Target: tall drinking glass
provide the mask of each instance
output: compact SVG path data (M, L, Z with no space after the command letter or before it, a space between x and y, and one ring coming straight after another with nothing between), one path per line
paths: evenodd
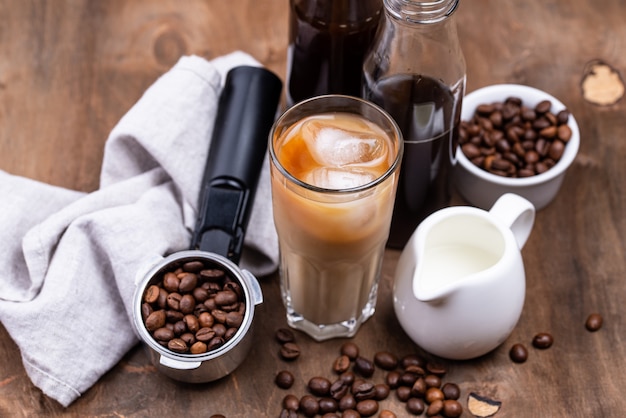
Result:
M401 132L395 122L384 110L370 102L350 96L326 95L303 101L290 108L276 121L270 133L271 179L274 218L279 240L281 289L289 326L306 332L318 341L336 337L352 337L375 310L379 276L390 225L403 149Z

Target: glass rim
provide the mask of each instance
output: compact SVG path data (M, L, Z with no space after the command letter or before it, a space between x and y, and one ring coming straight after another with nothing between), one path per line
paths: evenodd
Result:
M313 192L326 194L341 195L345 195L368 190L382 183L396 171L401 162L404 150L403 138L401 130L391 115L382 108L374 103L365 99L353 96L338 94L328 94L312 97L298 102L283 112L277 120L273 124L269 134L269 150L271 162L285 178L297 186ZM276 129L290 114L292 110L304 106L312 102L329 99L341 99L364 105L381 114L389 123L397 142L396 147L397 151L393 162L385 172L372 181L359 186L341 189L326 188L310 184L297 178L287 171L280 162L276 154L274 147L274 140ZM357 114L363 117L365 116L351 110L345 110L345 112ZM331 110L323 113L334 113L338 110ZM380 126L377 122L373 122Z

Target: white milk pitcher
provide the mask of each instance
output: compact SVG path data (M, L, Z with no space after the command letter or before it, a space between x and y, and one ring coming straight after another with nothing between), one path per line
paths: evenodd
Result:
M510 334L519 320L525 299L525 274L521 251L531 231L535 216L534 205L518 195L508 193L500 197L489 211L467 206L448 207L433 213L419 225L400 256L396 270L393 294L396 315L402 327L414 342L426 351L444 358L460 360L474 358L487 353L501 344Z

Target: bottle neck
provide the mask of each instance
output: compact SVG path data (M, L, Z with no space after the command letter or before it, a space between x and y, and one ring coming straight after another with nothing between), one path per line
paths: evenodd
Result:
M395 18L401 20L411 23L428 24L441 22L453 14L458 5L459 0L428 0L424 1L414 0L384 0L385 7L388 13Z

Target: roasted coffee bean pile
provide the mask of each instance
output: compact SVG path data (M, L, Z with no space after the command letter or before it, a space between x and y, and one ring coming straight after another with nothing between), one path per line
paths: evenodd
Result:
M244 294L239 282L231 277L222 269L199 260L193 260L174 267L162 273L159 282L148 286L144 293L141 309L145 327L159 344L176 353L193 354L200 354L216 349L233 337L243 322L246 307Z
M459 386L451 382L442 382L447 370L442 365L425 361L422 357L412 354L399 358L392 353L385 351L376 352L373 358L368 358L362 355L358 346L350 341L342 345L338 356L331 364L333 377L313 376L306 383L306 392L301 398L292 393L286 395L283 399L279 418L295 418L299 416L311 417L320 416L327 418L335 417L352 418L378 416L384 418L394 418L408 414L415 416L425 414L429 416L460 417L464 409L458 400L461 394ZM399 415L388 409L381 409L381 403L395 392L396 398L404 404L404 411ZM275 377L275 384L282 389L292 388L294 382L293 375L288 371L282 370ZM296 344L294 335L288 329L279 329L276 334L277 341L281 344ZM373 380L377 369L384 373L384 380L377 382Z
M569 113L566 109L552 114L550 100L541 101L533 108L525 106L520 98L510 97L504 101L478 105L471 120L461 122L459 133L459 142L463 153L473 164L491 173L506 177L528 177L543 173L552 167L561 159L566 146L572 135L571 129L568 125Z

